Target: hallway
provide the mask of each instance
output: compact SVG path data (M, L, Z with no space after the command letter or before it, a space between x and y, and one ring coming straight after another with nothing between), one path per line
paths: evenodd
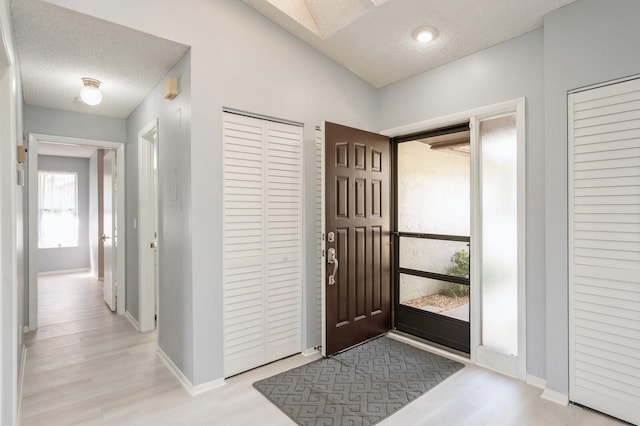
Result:
M103 301L102 285L86 273L82 274L44 276L39 278L39 330L25 335L25 343L28 349L25 370L21 411L21 425L106 424L110 425L207 424L245 424L260 417L264 424L291 424L286 417L250 386L253 382L304 363L311 360L300 355L230 380L222 388L191 398L157 354L157 332L140 334L126 318L110 312Z
M159 393L175 389L182 392L182 388L155 353L156 333L138 334L125 317L120 317L110 312L103 301L101 282L97 282L87 274L45 276L39 278L39 331L25 335L25 342L28 349L24 380L22 407L22 424L43 424L58 420L63 423L103 419L107 415L115 415L133 401L149 394L148 387Z

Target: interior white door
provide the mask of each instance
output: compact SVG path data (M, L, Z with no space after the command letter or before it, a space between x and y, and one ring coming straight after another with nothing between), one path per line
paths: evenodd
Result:
M575 93L569 96L569 153L568 157L569 183L569 311L570 400L622 419L633 424L640 424L640 82L637 79Z
M138 249L139 307L139 328L142 333L155 329L157 315L158 301L158 232L157 225L158 221L157 192L157 125L155 121L150 126L140 131L138 142L138 235L139 245Z
M102 237L104 244L104 299L107 305L112 311L116 310L116 263L116 252L115 227L116 221L114 220L115 206L114 187L115 189L114 181L116 174L116 159L114 151L110 151L104 155L103 180L103 211L104 229Z
M154 250L154 300L155 306L154 311L156 322L158 317L159 311L159 253L158 242L159 220L159 210L158 212L159 198L158 196L159 192L158 165L157 146L157 133L154 133L154 137L155 141L152 154L153 158L153 188L152 192L153 198L153 220L154 238L153 242Z

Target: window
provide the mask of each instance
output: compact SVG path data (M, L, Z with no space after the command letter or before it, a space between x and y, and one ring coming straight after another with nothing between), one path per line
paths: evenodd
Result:
M78 201L77 172L38 171L38 248L78 247L79 242Z

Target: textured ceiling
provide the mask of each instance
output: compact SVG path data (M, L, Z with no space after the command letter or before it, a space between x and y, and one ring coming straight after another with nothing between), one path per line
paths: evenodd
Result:
M189 50L187 46L88 16L38 0L13 0L12 7L16 44L21 73L25 104L121 118L126 118L140 103L184 54ZM78 100L83 76L100 80L103 102L97 106L91 107Z
M382 87L487 48L542 26L544 14L570 3L575 0L296 0L242 0L264 15L376 87ZM425 46L413 41L412 34L415 29L422 26L432 26L439 29L440 37Z

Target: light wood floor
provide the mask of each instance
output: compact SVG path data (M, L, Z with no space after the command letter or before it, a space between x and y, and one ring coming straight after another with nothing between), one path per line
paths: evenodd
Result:
M102 286L84 274L42 277L39 282L39 331L24 336L28 349L24 380L21 416L21 425L63 425L80 424L105 425L292 425L292 421L251 387L253 382L316 359L295 356L232 378L222 387L195 397L190 397L156 354L157 333L138 334L126 318L110 313L102 300ZM573 425L588 426L621 424L614 420L593 412L574 407L562 407L539 398L540 390L492 372L468 365L463 370L384 421L379 425Z

